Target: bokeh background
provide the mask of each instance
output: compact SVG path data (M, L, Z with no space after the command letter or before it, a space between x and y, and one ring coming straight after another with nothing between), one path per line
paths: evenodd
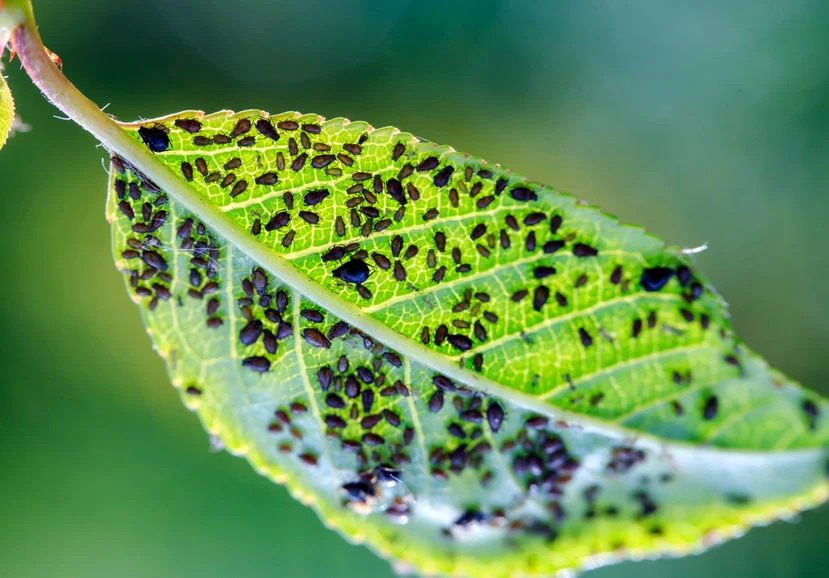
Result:
M123 121L186 109L263 108L273 112L294 109L391 125L483 157L580 196L681 246L710 245L697 264L729 301L738 333L776 366L811 387L829 394L826 366L829 339L829 35L825 33L829 4L821 1L531 2L483 0L290 0L134 0L34 0L44 42L63 57L65 73L94 100ZM80 128L59 119L15 65L8 70L21 115L33 130L14 138L0 156L0 321L0 577L390 577L389 565L325 529L313 513L293 501L284 490L255 475L244 461L210 451L207 435L180 403L111 262L108 226L104 219L105 175L102 150ZM829 508L824 507L697 556L679 560L625 564L592 572L591 578L726 576L802 577L827 575Z

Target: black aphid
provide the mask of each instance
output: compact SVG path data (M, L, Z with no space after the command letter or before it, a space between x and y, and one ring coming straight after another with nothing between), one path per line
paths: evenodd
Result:
M169 138L166 132L158 128L141 126L138 131L139 135L147 147L154 153L162 152L169 148L170 143Z
M656 267L644 270L640 279L640 286L646 291L653 292L658 291L665 287L665 286L674 274L674 270L669 268L661 267Z
M367 265L361 260L353 259L336 268L333 272L333 276L348 283L356 284L358 285L364 283L368 278L370 273Z

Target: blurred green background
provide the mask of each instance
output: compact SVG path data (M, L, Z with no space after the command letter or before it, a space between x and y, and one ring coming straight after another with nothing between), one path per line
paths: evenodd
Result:
M829 4L816 1L558 2L384 0L324 1L34 0L44 42L64 59L64 72L95 101L122 120L158 116L183 109L262 108L275 112L294 109L391 125L483 157L580 196L681 246L711 245L698 264L730 302L737 332L776 366L811 387L829 394L824 357L829 349L829 161ZM0 409L0 577L160 577L391 577L389 565L325 529L313 513L252 471L244 461L212 452L198 421L182 407L111 262L108 227L103 216L105 189L104 153L78 126L60 121L14 64L8 70L20 112L33 131L15 137L0 155L0 267L3 272ZM827 575L829 508L825 507L692 558L607 567L590 574L593 578L731 576L802 577Z

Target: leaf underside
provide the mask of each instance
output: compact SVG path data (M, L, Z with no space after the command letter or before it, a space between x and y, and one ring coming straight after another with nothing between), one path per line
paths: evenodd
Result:
M259 473L288 486L295 497L314 507L329 527L420 573L491 576L544 575L632 558L695 552L746 529L821 503L827 496L828 403L770 368L733 335L724 304L684 253L571 197L486 162L390 128L296 113L276 115L250 111L208 115L193 111L124 127L162 162L255 241L338 297L328 310L317 305L315 292L300 293L212 229L209 214L200 221L123 160L112 158L107 216L112 224L115 260L183 399L231 453L245 456ZM360 320L381 322L396 332L398 346L381 342L360 328ZM450 379L434 370L435 360L447 358L463 369ZM493 386L475 388L475 375Z

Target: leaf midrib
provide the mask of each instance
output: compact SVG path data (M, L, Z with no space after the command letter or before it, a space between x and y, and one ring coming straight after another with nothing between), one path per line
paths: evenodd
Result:
M116 122L96 109L117 131L91 131L111 151L124 158L153 181L173 199L204 222L210 228L298 293L353 326L358 328L402 355L471 388L500 398L526 409L586 430L614 434L620 439L648 440L658 448L669 445L686 447L701 451L753 455L770 453L761 450L721 448L701 448L690 443L663 439L651 434L636 431L591 417L562 410L533 396L507 387L486 377L459 366L454 358L433 351L396 331L312 280L296 269L292 263L256 240L219 207L211 203L126 132L125 128L137 124ZM817 448L781 451L786 454L820 452ZM545 190L543 194L556 194ZM369 134L376 129L368 128Z

